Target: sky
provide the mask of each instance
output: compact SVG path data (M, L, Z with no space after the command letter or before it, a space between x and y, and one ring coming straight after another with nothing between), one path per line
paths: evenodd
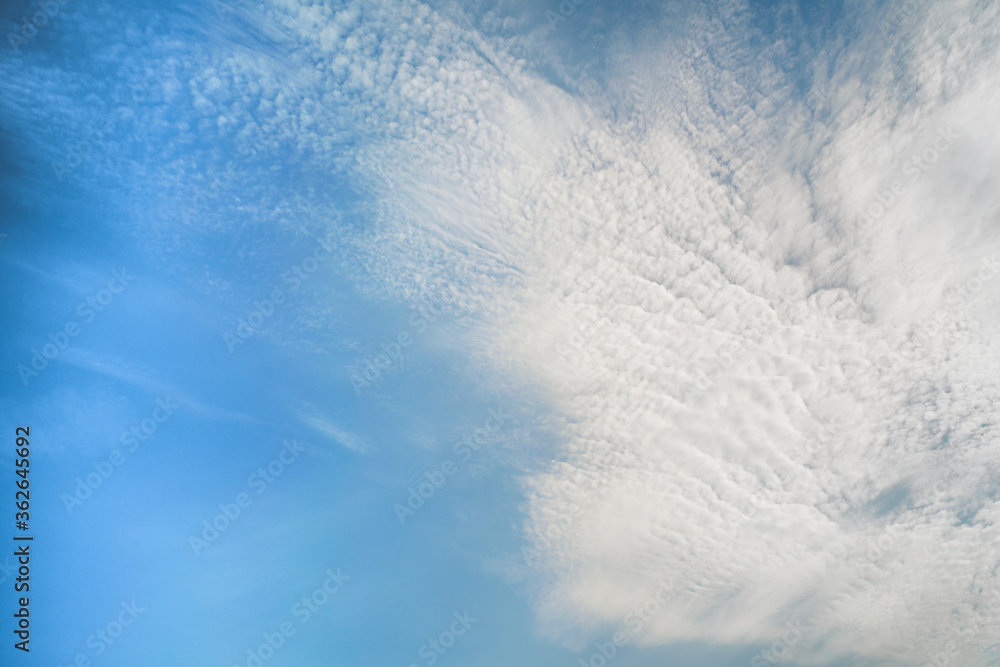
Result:
M989 1L546 1L211 0L207 2L8 1L0 11L0 315L3 520L10 537L30 535L30 653L15 648L16 556L0 556L5 665L577 667L1000 665L1000 443L997 422L1000 368L1000 3ZM16 427L30 427L30 526L15 528Z

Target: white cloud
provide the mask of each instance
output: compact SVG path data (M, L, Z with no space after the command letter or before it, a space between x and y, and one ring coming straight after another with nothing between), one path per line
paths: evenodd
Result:
M363 438L342 428L335 423L316 406L306 403L299 408L299 416L302 422L323 435L338 445L356 453L363 454L368 451L368 444Z
M998 282L967 290L981 260L999 252L997 172L996 7L966 2L932 4L902 20L889 38L878 30L879 15L856 2L830 31L853 39L820 36L790 5L783 29L799 43L760 34L748 5L735 1L673 17L667 39L611 40L600 77L593 66L564 62L552 71L573 84L561 89L540 76L527 56L554 57L538 37L492 37L416 3L351 2L339 8L275 1L261 15L289 59L239 46L199 52L186 90L134 128L134 142L182 141L196 126L207 143L259 128L269 145L295 156L304 171L345 173L363 184L374 227L350 240L368 273L359 283L416 302L456 288L464 312L477 315L468 343L476 359L519 388L538 390L566 421L561 461L528 480L527 541L586 506L534 566L538 621L546 635L575 646L602 624L616 623L669 573L683 591L638 640L648 645L683 640L772 642L789 620L801 619L805 631L793 657L822 664L850 653L914 663L956 641L961 651L952 664L984 664L996 626L971 634L972 615L997 589L997 357ZM954 127L960 138L867 230L855 226L856 213L897 178L940 128ZM286 226L302 227L265 167L253 165L250 199ZM185 189L212 158L208 150L169 160L161 196ZM883 554L869 559L867 550L895 526L903 530ZM803 106L795 77L809 71L816 94ZM176 233L176 224L146 219L158 241ZM306 422L345 442L338 428L314 414ZM941 321L919 340L912 329L941 313ZM587 478L612 480L595 498ZM204 223L198 233L225 232L226 222Z
M941 26L931 12L888 49L864 41L820 63L833 71L825 96L800 124L789 86L773 66L748 77L757 62L726 70L746 55L738 31L751 29L738 18L688 49L716 59L641 59L652 75L670 69L666 82L644 81L651 122L622 128L608 121L600 99L574 101L515 67L505 73L504 88L477 99L479 117L502 130L482 143L454 140L436 120L401 144L389 140L363 165L382 182L383 209L406 226L387 222L377 255L399 283L450 281L465 287L491 326L479 343L483 361L519 368L526 383L543 386L567 421L564 463L529 481L529 541L557 525L561 538L541 555L538 612L543 631L576 646L586 631L620 620L664 572L675 574L687 593L641 637L646 644L683 640L771 642L796 617L808 628L795 659L823 663L848 653L912 662L961 638L957 662L976 665L990 645L979 635L960 636L993 580L993 478L996 348L987 329L968 330L969 308L944 312L955 332L935 331L931 348L910 338L910 324L939 311L933 297L968 279L968 270L996 248L993 139L986 130L1000 106L984 88L994 61L964 62L949 73L932 36L955 29L982 42L995 16L966 17L984 28ZM853 228L853 213L903 170L912 150L923 150L937 128L954 125L961 137L872 230ZM951 82L947 96L912 95L911 84L894 89L881 69L870 70L875 53L886 68ZM722 374L703 393L689 390L726 350L736 352ZM896 526L904 532L879 558L868 558L869 543ZM611 468L614 481L596 500L583 480ZM522 127L547 127L559 106L572 109L560 131L539 135ZM586 330L571 359L559 356L552 342L569 340ZM893 609L893 633L876 623L858 628L859 616L882 617ZM750 503L758 508L750 520L729 521ZM755 150L769 132L778 136L772 150ZM845 424L816 444L830 419ZM608 451L626 452L628 464L608 462ZM562 519L581 506L589 508L567 527ZM940 474L945 460L961 460L954 473ZM517 110L530 98L528 121ZM749 103L771 115L760 119Z

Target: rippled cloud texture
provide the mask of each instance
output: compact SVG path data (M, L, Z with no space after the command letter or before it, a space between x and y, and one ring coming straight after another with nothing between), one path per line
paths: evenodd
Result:
M278 1L199 7L178 15L66 9L49 39L75 31L108 63L114 78L93 77L29 53L3 65L3 104L13 123L45 125L39 160L68 166L67 149L88 164L59 175L77 185L113 172L130 196L130 230L168 263L194 239L230 238L243 225L310 229L318 239L336 224L338 251L360 290L398 301L439 304L464 323L463 348L509 392L529 390L542 397L560 433L557 452L520 474L522 543L492 566L531 600L535 630L548 640L578 651L603 640L668 580L671 596L629 641L647 648L685 641L766 646L799 664L923 664L946 652L952 665L986 665L999 660L1000 442L996 420L1000 371L1000 85L1000 5L994 2L830 3L624 3L590 0L562 16L558 4ZM324 179L350 184L371 224L352 229L323 195ZM308 406L302 419L358 452L367 447ZM67 148L112 113L94 149ZM40 121L23 101L29 86L49 99ZM261 278L259 297L290 285L279 271ZM302 325L321 327L336 316L318 305ZM227 207L244 222L203 215L198 206ZM199 289L225 293L226 282L205 276ZM279 174L268 158L280 150L286 167Z

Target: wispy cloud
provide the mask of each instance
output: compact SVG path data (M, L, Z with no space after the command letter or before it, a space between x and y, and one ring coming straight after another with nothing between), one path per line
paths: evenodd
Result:
M611 35L594 61L576 62L549 41L593 19L526 36L492 35L493 16L476 31L422 3L360 0L336 6L270 2L260 22L296 58L279 61L247 39L177 56L175 44L152 46L166 72L126 139L135 152L193 143L193 126L206 142L238 142L250 132L297 166L362 182L372 224L350 238L359 286L413 302L437 302L447 288L470 317L466 344L475 364L545 397L565 424L559 461L525 481L527 544L568 516L576 517L540 555L534 597L539 627L546 636L574 645L599 625L618 622L669 573L696 595L672 597L634 640L640 646L694 640L773 643L789 622L803 624L793 659L823 665L852 654L913 664L961 637L960 662L981 665L991 643L986 633L962 633L997 581L998 374L996 298L944 308L949 290L970 280L969 269L1000 248L996 211L1000 209L996 32L1000 24L997 5L961 0L891 17L892 32L878 28L886 13L854 3L821 31L796 3L769 8L737 0L666 13L638 35ZM906 169L927 128L955 127L959 139L868 228L858 228L855 217ZM247 160L243 196L219 194L219 211L250 209L263 220L293 229L302 222L272 180L271 164ZM170 202L214 166L213 153L196 149L169 155L156 173L132 169L153 202ZM172 247L193 242L153 215L150 200L135 200L135 215L152 243ZM301 421L352 452L366 452L367 444L309 404ZM221 215L198 217L189 234L211 237L243 227L245 219ZM685 392L726 348L740 350L708 392ZM898 557L866 558L866 549L890 527L903 530ZM89 368L162 391L141 374L89 359ZM933 491L933 472L951 460L958 470L945 493ZM859 617L880 625L892 611L892 631L857 635ZM54 91L72 75L43 69L31 72ZM906 481L907 501L870 509ZM917 338L913 327L940 313L941 325ZM818 434L833 420L846 425L816 446ZM752 503L757 512L735 525L726 519ZM554 352L556 342L575 340L572 359ZM591 479L613 479L594 500ZM95 154L88 169L108 168ZM623 5L603 3L601 17ZM99 104L80 116L100 118Z
M299 417L303 423L325 436L336 444L356 453L363 454L367 452L369 448L368 443L359 436L343 429L335 423L317 407L306 402L299 409Z
M187 410L207 418L252 424L262 424L257 418L235 411L197 401L180 387L157 379L155 372L143 365L113 357L75 348L67 348L60 360L82 369L129 384L156 397L169 396Z

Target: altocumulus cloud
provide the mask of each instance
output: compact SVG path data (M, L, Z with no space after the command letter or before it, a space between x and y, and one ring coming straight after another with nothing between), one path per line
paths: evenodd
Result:
M560 31L488 12L470 19L406 2L261 2L255 29L290 59L240 46L190 54L182 72L166 40L146 56L163 65L162 82L126 141L151 145L187 130L154 103L169 99L216 120L199 128L237 143L251 134L319 169L364 181L378 224L345 240L371 273L355 276L360 286L411 302L438 302L451 289L457 315L471 322L465 343L476 364L504 370L512 388L529 387L547 397L566 425L559 463L525 477L527 543L582 505L588 507L531 565L538 626L548 636L575 648L594 638L590 629L621 620L669 572L681 588L634 641L645 646L693 640L773 644L791 622L802 628L794 659L823 665L849 655L921 665L956 642L950 664L985 665L992 644L977 615L996 589L998 441L995 423L999 282L968 289L981 264L1000 253L998 165L997 5L958 0L892 16L893 32L880 31L880 11L853 2L819 35L791 3L771 10L786 33L806 35L797 43L772 39L748 3L734 1L685 9L670 5L644 29L608 30L602 70L571 60L556 42L612 7L587 2ZM905 175L907 161L933 146L939 128L953 128L955 139L871 225L857 226L858 213ZM149 175L148 197L167 202L210 161L196 152ZM736 351L706 391L690 391L725 351ZM309 413L304 420L352 449L339 429ZM161 220L145 214L151 242L171 244ZM242 183L258 184L262 200L276 195L252 164ZM32 71L58 90L63 73ZM594 500L590 479L612 480ZM754 516L735 524L728 519L750 505ZM555 349L576 338L572 361ZM317 326L333 313L311 312Z

